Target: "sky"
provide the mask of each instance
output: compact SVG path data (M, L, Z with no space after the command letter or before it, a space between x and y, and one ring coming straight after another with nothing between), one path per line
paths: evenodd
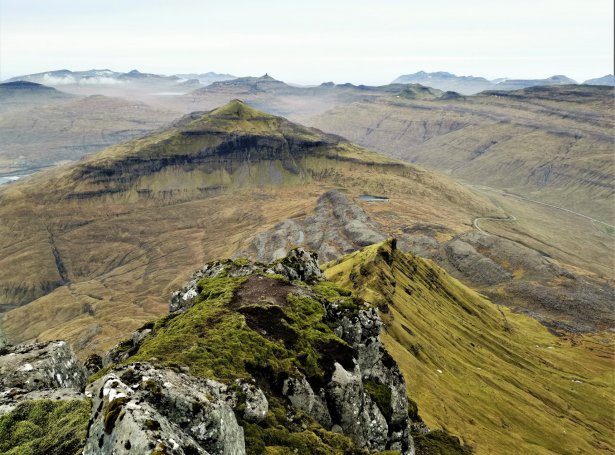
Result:
M387 84L400 75L421 71L442 71L493 78L542 78L562 73L578 81L613 73L613 0L526 0L506 1L482 0L312 0L308 1L240 0L223 1L153 0L0 0L0 79L63 68L78 70L108 68L117 71L137 70L162 74L220 72L240 76L269 74L284 81L301 84L316 84L326 81L372 84Z

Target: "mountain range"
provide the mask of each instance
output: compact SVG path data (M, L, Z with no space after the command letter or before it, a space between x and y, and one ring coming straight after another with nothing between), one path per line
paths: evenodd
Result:
M0 83L0 161L8 170L54 166L0 187L0 337L19 346L0 347L0 386L13 392L0 394L0 451L8 445L125 453L142 449L186 453L376 453L431 454L586 453L614 451L612 370L615 290L612 285L613 235L613 87L594 85L545 85L511 89L532 81L516 81L472 95L415 84L396 83L377 87L327 82L315 87L297 87L269 76L232 78L203 85L209 74L168 76L91 70L88 75L58 72L52 76L71 82L51 88L32 81ZM481 78L467 78L466 83L483 84ZM32 428L24 440L18 428ZM105 77L118 82L89 83Z
M489 80L483 77L469 76L460 76L447 72L430 72L419 71L419 72L406 75L401 75L391 83L414 83L447 91L454 91L466 95L472 95L487 90L516 90L531 87L540 86L563 85L578 84L574 80L562 75L557 75L542 79L512 79L502 78L493 80ZM601 78L593 79L583 82L586 85L615 85L613 81L613 75L608 75Z

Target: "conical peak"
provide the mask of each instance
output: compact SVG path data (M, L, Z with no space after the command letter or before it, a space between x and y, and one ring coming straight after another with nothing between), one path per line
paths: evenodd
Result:
M219 118L231 119L248 120L256 118L273 117L250 106L238 99L233 99L225 105L213 110L209 115L210 117Z

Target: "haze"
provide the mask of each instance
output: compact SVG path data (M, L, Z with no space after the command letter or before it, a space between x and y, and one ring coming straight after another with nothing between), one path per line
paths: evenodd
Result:
M73 69L108 68L118 71L138 70L165 74L214 71L243 75L260 75L267 72L280 79L303 84L315 84L325 81L384 84L401 74L443 70L465 75L478 75L488 77L539 78L561 73L580 81L613 72L613 4L611 0L518 1L506 3L480 0L469 3L450 0L386 0L379 2L356 0L293 2L273 0L220 2L137 0L129 2L117 0L79 2L62 0L0 0L0 79L6 79L17 75L63 68Z

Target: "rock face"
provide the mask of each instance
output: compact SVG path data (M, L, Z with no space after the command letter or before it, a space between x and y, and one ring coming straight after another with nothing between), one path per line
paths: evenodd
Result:
M237 422L231 404L236 401L225 385L214 381L198 379L183 373L179 373L145 364L134 364L117 368L92 384L88 389L93 398L92 422L84 454L112 453L117 454L150 453L195 454L217 454L232 455L245 453L243 430Z
M86 384L86 371L82 364L78 361L69 345L63 341L55 341L43 343L5 347L0 358L0 413L8 412L23 400L48 398L53 399L71 399L83 397L82 392Z
M342 193L335 190L325 192L319 197L314 214L303 219L287 219L277 224L273 229L259 234L245 250L236 255L254 258L259 261L269 261L278 259L285 256L290 249L295 246L303 246L317 252L321 259L328 261L361 248L368 245L384 241L386 237L381 231L378 225L370 220L362 208L352 202Z

